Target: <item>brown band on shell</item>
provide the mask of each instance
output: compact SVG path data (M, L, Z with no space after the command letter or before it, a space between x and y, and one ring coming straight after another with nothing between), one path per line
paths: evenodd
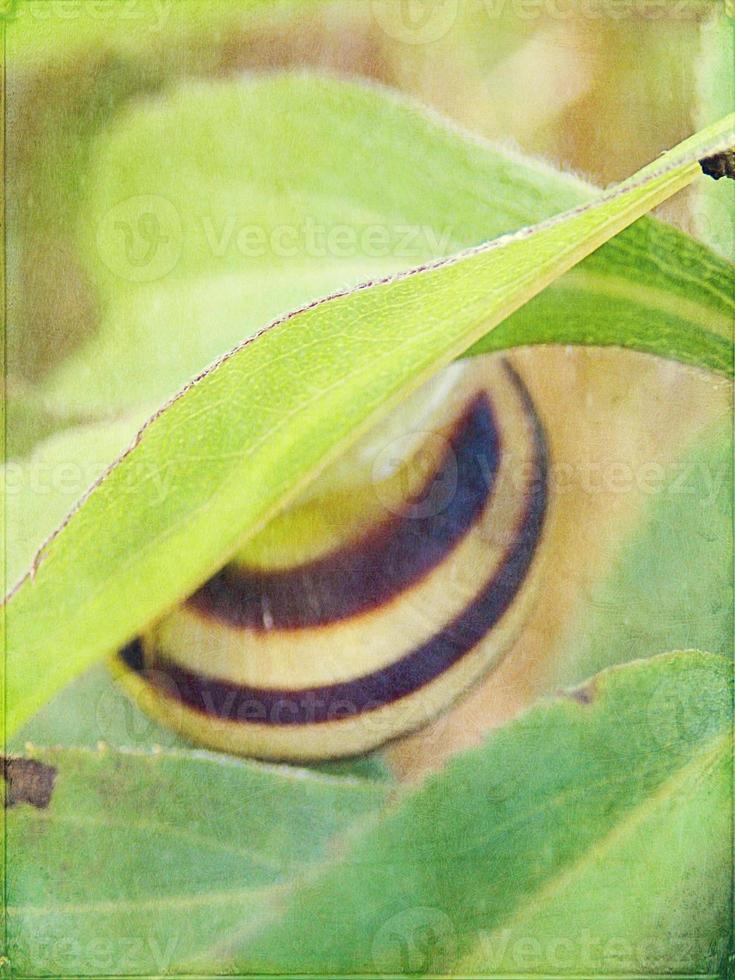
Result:
M137 641L120 654L128 668L141 675L163 695L204 716L236 722L292 726L320 724L357 716L384 707L426 687L475 648L507 611L528 574L543 528L548 502L548 451L545 435L526 387L511 366L505 365L530 423L533 452L533 475L524 491L524 504L519 523L493 572L461 611L430 638L383 668L337 683L295 689L255 687L209 677L175 663L160 651L155 651L153 663L144 663L142 644ZM477 451L477 436L483 429L497 453L500 447L497 432L486 423L493 418L481 409L486 399L475 399L458 430L472 437L455 443L455 451L462 449L467 460ZM475 505L475 486L458 494L473 513ZM468 475L474 467L461 465L461 474ZM461 519L455 518L456 526L463 527Z
M449 555L475 523L493 489L502 448L490 401L482 394L476 397L457 424L444 457L420 492L408 501L403 511L354 542L333 551L319 559L285 570L265 571L229 565L209 580L186 602L190 610L235 629L264 630L263 609L268 608L268 629L295 630L320 626L375 609L418 582ZM446 480L456 463L456 489L447 506L417 517L417 505L431 494L432 488Z

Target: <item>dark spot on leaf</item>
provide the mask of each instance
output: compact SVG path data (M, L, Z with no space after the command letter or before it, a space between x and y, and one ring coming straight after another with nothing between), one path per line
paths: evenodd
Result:
M735 148L731 149L700 160L700 166L704 174L718 180L722 177L727 177L731 179L735 179Z
M3 771L6 784L5 807L9 808L21 803L27 803L41 809L48 807L53 791L56 774L56 768L31 759L7 757L3 763Z

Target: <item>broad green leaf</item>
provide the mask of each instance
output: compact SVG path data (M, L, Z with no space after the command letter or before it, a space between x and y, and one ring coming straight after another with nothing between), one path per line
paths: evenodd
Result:
M214 935L268 918L284 899L295 877L339 848L344 837L364 823L386 801L386 785L368 780L330 777L303 770L264 766L200 752L163 751L151 753L67 748L30 749L27 756L56 770L51 799L46 807L17 802L7 813L7 953L18 975L160 974L207 947Z
M242 345L186 389L140 431L134 447L105 475L34 562L33 572L20 583L6 606L8 727L11 732L62 685L96 658L132 637L146 623L192 591L332 459L394 405L550 283L650 209L686 185L700 172L696 160L729 145L735 138L735 116L692 137L616 189L587 206L444 262L328 299L285 318ZM728 370L730 344L723 334L716 342L692 339L702 363ZM152 475L164 468L171 489L162 503L150 495Z
M187 965L194 969L216 968L245 973L408 973L471 976L520 974L633 975L714 973L724 953L731 925L732 713L732 666L724 657L682 652L611 669L568 696L543 703L487 739L485 746L459 757L370 828L345 852L290 894L282 914L255 930L246 928Z
M112 304L101 332L51 378L46 406L56 398L60 412L103 413L167 397L217 355L275 315L338 287L468 244L588 198L593 189L571 176L449 130L402 101L379 91L312 77L284 76L247 83L188 86L167 100L131 112L101 140L94 167L96 178L83 227L90 268L106 283ZM729 268L682 234L647 218L527 305L482 341L479 349L502 348L519 340L549 341L590 338L593 323L596 343L616 343L623 328L629 342L653 351L691 339L730 308L723 300ZM142 201L172 207L185 226L178 229L180 258L162 279L141 282L126 257L128 242L120 221L143 216L120 212L119 201ZM367 156L378 134L382 167L355 171L351 155L363 139ZM27 535L24 521L15 522L11 512L8 524L21 528L26 560L54 525L44 520L42 536ZM412 160L402 150L407 142L420 148L429 180L416 182ZM42 510L62 517L71 502L67 495L57 509L44 493ZM295 247L273 251L283 232L295 232ZM318 159L330 147L322 168L304 168L301 158ZM146 245L132 220L134 252ZM22 569L12 561L12 547L8 582L13 583ZM672 296L676 289L698 297L694 304ZM602 256L603 275L585 271ZM290 136L287 147L273 148L286 130ZM105 462L113 462L117 448L113 437ZM19 506L38 510L37 499L19 502ZM253 231L264 246L251 253ZM388 167L392 197L385 196ZM624 255L619 254L620 243L630 240ZM107 266L112 255L118 276ZM167 231L164 212L158 230ZM84 462L74 450L71 463Z
M536 161L464 135L386 91L312 76L284 75L243 81L182 86L169 97L129 111L100 138L79 237L90 275L101 286L106 312L100 331L47 381L46 397L64 409L101 412L167 398L217 356L277 316L332 291L445 256L590 200L596 191L587 183ZM509 320L477 349L496 349L516 343L572 342L619 343L624 331L628 346L700 362L707 348L724 367L733 313L733 269L687 236L649 218L620 236Z
M218 355L277 315L333 290L458 249L590 198L591 186L540 163L458 133L387 92L310 76L280 76L226 84L185 86L168 98L130 111L98 141L93 182L80 226L89 268L103 284L109 307L100 331L80 352L65 361L45 385L45 401L63 412L102 414L168 397ZM585 262L514 315L481 343L487 349L517 342L575 340L616 343L623 328L628 341L645 350L691 355L691 342L732 310L726 287L731 270L690 238L647 218ZM419 148L426 179L417 182L412 158L403 151L406 144ZM365 157L378 153L382 167L354 168L353 157L360 146ZM136 264L159 234L170 239L151 253L152 266ZM367 478L356 466L353 483Z
M734 633L733 616L733 435L730 420L677 462L668 473L651 474L646 505L622 544L616 560L607 563L598 585L584 599L582 610L571 620L555 672L557 683L571 684L609 665L675 649L700 648L731 656Z
M38 975L167 972L458 974L714 972L725 951L730 919L730 828L732 800L732 666L724 657L682 652L608 670L572 693L546 701L401 798L380 782L332 777L194 752L27 748L30 757L57 770L48 807L17 803L8 812L8 951L17 972Z

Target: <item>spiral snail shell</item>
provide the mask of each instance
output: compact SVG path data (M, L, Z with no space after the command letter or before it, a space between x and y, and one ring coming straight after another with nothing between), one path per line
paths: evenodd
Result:
M428 722L482 676L505 652L523 621L533 591L531 571L543 531L548 502L547 446L543 427L523 380L507 360L487 355L464 367L438 413L439 422L392 475L306 501L288 511L179 607L116 656L116 670L143 708L193 741L224 751L273 759L312 760L359 754Z

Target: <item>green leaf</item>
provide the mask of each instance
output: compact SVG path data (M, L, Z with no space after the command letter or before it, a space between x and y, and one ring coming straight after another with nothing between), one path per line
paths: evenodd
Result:
M575 683L607 666L673 649L700 648L730 656L733 650L734 625L733 620L733 434L731 421L705 436L663 478L650 481L648 502L623 542L615 559L606 563L599 583L584 596L582 610L570 623L555 670L557 684Z
M690 652L671 654L608 670L574 692L545 701L403 796L381 782L331 777L195 752L28 748L30 757L57 770L48 807L17 803L8 812L8 952L19 975L186 972L503 975L510 973L713 973L725 951L730 919L730 831L732 788L732 665L723 657Z
M253 927L276 912L297 875L338 849L348 832L354 832L386 801L386 784L351 778L335 778L302 770L248 763L201 752L130 752L107 749L30 749L29 757L56 770L51 799L46 807L17 802L7 813L7 954L17 975L52 976L118 974L161 974L209 945L214 937L229 929Z
M692 137L613 191L558 218L435 265L333 297L285 318L238 348L181 393L140 431L135 446L106 474L35 561L33 571L14 592L6 607L8 728L11 732L55 691L96 658L131 638L149 621L192 591L324 467L382 415L554 280L653 207L689 183L699 172L697 161L734 141L734 116ZM717 370L730 370L730 341L724 330L718 335L704 330L687 334L688 356ZM162 472L171 490L162 502L150 492ZM656 251L645 231L646 246L635 260L655 262ZM584 325L586 342L595 342L594 325ZM623 326L617 341L625 345L630 338ZM524 332L514 343L535 339Z
M457 758L357 840L351 849L293 892L281 916L256 931L247 930L188 965L252 973L453 973L466 976L538 973L596 975L715 972L725 951L731 923L730 827L732 792L732 666L724 657L682 652L609 670L568 696L542 704L490 737L484 746Z
M103 412L167 398L217 356L277 316L328 293L448 255L590 200L596 189L569 174L455 131L387 91L311 76L283 75L216 84L188 84L169 97L129 111L98 140L92 183L80 225L80 242L90 275L99 283L107 309L100 331L47 380L46 398L64 410ZM701 363L708 350L720 369L727 367L733 307L731 268L689 237L648 218L623 235L485 338L475 351L507 347L517 343L620 343L623 332L627 346ZM355 161L380 160L380 166L355 166Z

